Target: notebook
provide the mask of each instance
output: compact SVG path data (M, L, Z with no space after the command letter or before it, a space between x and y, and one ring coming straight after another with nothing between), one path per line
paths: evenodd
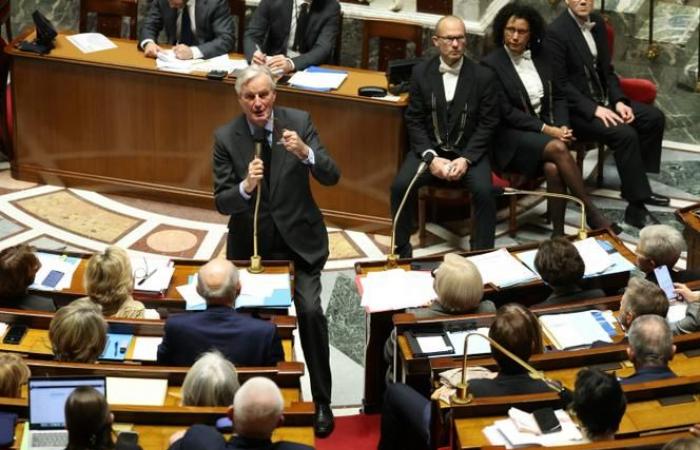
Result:
M60 450L65 448L68 442L68 433L65 427L65 403L69 395L77 388L83 386L91 386L106 396L106 377L57 377L41 378L31 377L28 384L29 426L28 449L49 450Z

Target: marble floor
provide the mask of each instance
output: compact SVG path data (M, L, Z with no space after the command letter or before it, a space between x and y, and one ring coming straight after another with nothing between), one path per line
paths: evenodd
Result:
M109 245L120 245L135 254L158 254L181 258L208 259L225 252L226 232L226 218L213 211L116 196L107 196L84 190L22 182L11 178L8 163L0 163L0 248L25 242L42 249L63 249L87 252L98 251ZM363 384L363 344L365 340L365 316L355 284L353 266L354 262L382 259L389 246L389 236L364 233L329 227L330 256L322 276L323 289L322 302L329 320L333 381L333 405L345 412L355 412L361 403ZM700 169L700 147L691 145L679 146L668 142L663 154L661 174L651 176L653 190L671 196L673 202L669 208L653 208L656 215L664 222L680 227L673 215L673 210L698 201L700 186L695 180ZM551 234L551 226L543 221L545 203L534 197L519 200L518 235L512 239L507 233L506 210L500 211L496 242L498 247L542 240ZM466 226L464 220L446 223L428 223L427 228L429 233L428 246L415 250L415 257L468 249L468 237L464 237ZM625 204L619 197L619 180L612 156L607 157L604 168L605 182L600 189L590 188L594 201L613 220L621 222ZM567 233L575 233L580 215L576 207L569 205L567 212ZM623 225L622 240L633 249L639 233L636 228ZM595 151L588 153L584 169L592 186L597 158ZM310 398L308 383L305 379L305 398ZM297 359L302 360L303 356L298 345ZM684 266L684 258L678 265Z

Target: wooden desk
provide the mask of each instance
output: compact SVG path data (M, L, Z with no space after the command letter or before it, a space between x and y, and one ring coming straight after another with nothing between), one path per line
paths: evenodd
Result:
M687 243L687 269L696 270L700 270L700 218L696 213L700 212L700 203L695 204L675 211L676 216L680 222L684 225L684 236Z
M385 377L387 366L383 358L383 347L393 327L392 315L403 310L397 310L377 313L366 314L366 326L367 332L365 356L365 382L363 404L366 411L376 411L380 408L385 385ZM528 305L544 300L551 291L542 281L538 280L512 287L501 289L485 286L484 291L484 297L495 302L499 305L512 301ZM601 276L588 280L584 280L585 288L597 287L603 289L610 295L614 294L621 288L625 286L630 274L625 272ZM590 237L609 242L623 256L634 263L635 256L618 237L612 234L607 230L597 230L589 233ZM360 276L372 271L380 271L385 269L386 260L356 263L355 268L356 274ZM399 260L399 266L410 271L410 263L416 261L424 262L431 261L437 262L442 261L442 256ZM525 245L511 247L507 249L512 253L530 250L538 247L539 243L532 243ZM470 256L488 252L493 250L483 250L471 252L462 252L462 256Z
M60 34L53 49L47 57L21 52L9 45L6 50L12 57L11 69L14 112L14 152L11 163L13 177L24 180L37 181L213 208L211 163L214 130L241 114L231 78L221 82L206 79L203 74L188 75L156 71L154 59L146 58L137 49L135 41L112 39L118 48L84 55ZM314 196L326 217L341 225L373 224L390 225L389 189L407 147L403 117L406 99L396 103L357 96L358 87L369 85L387 86L384 73L343 67L349 77L336 92L322 93L284 87L278 89L277 104L309 111L322 141L340 168L342 175L340 183L332 188L324 188L313 182Z
M134 298L144 303L147 308L165 308L171 311L182 312L186 307L185 301L176 288L189 283L190 277L198 272L202 265L207 264L207 260L172 259L175 269L168 290L161 295L153 295L136 292L132 293ZM87 296L83 280L88 261L93 255L89 253L67 253L68 256L80 258L69 287L59 291L53 291L31 290L31 292L46 297L51 297L59 308L77 298ZM294 265L292 261L267 261L262 262L267 274L290 274L290 293L294 296L294 285L293 281ZM254 311L266 315L271 314L287 314L287 308L253 308ZM250 261L232 261L239 270L245 270L250 266ZM57 252L45 251L42 253L55 253Z

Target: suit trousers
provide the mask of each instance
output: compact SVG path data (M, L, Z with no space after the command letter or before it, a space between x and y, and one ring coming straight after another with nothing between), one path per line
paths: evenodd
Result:
M299 334L304 355L309 372L312 395L314 402L321 404L330 404L332 380L329 359L329 344L328 323L322 308L320 295L322 290L320 277L322 267L311 267L288 247L275 227L272 252L269 259L286 259L294 261L294 302L297 315Z
M574 134L578 140L601 142L610 147L613 151L621 182L621 196L631 203L643 201L649 197L652 193L646 172L660 172L661 146L665 124L665 117L659 109L652 106L632 101L631 106L636 119L630 124L622 124L608 127L599 119L595 117L590 121L572 112L570 119Z
M496 207L495 193L491 181L491 169L488 157L482 157L476 164L470 165L465 175L460 180L453 182L463 186L470 191L474 204L473 218L475 222L475 235L470 237L471 250L493 248L495 239ZM414 216L418 189L422 186L443 181L432 175L428 168L417 180L412 190L408 196L401 215L396 223L396 240L397 254L401 257L412 257L412 251L410 240L412 225L412 220ZM391 187L391 210L394 217L402 199L421 161L413 151L409 151Z
M430 429L431 423L431 405L429 400L411 387L401 383L389 383L385 392L381 418L381 435L377 450L429 450L431 443Z

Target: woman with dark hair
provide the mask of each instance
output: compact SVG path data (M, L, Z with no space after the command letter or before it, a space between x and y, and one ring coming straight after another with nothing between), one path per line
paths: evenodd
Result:
M83 386L75 389L66 400L65 407L65 419L69 437L69 442L65 450L93 450L114 449L115 445L112 439L112 424L113 418L105 398L100 392L91 387Z
M544 20L534 8L516 2L501 8L494 21L493 28L494 40L497 48L482 59L482 64L492 68L501 84L501 109L502 123L494 138L493 162L502 171L519 173L529 178L535 178L543 172L547 181L547 191L555 193L566 193L567 189L585 203L587 224L592 228L610 227L615 233L621 232L620 227L609 220L598 210L587 195L579 169L571 156L567 145L575 139L572 130L567 126L569 122L567 102L554 76L552 65L541 47L545 29ZM564 234L565 204L563 200L551 200L550 205L554 236Z
M626 410L626 399L618 379L613 375L605 373L597 369L584 368L578 372L575 383L575 389L571 406L588 440L595 441L613 439Z
M5 307L26 310L56 311L52 299L30 294L26 291L33 282L37 272L42 265L34 252L33 248L25 244L21 244L3 249L0 253L0 306Z

